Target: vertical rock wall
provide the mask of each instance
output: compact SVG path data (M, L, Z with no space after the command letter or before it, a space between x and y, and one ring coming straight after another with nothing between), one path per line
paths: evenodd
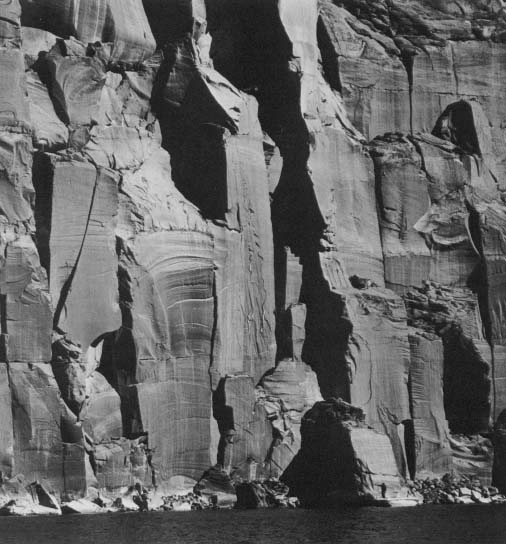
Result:
M0 3L0 62L5 75L0 82L0 401L3 411L0 453L2 475L44 479L58 493L77 497L96 487L112 490L137 482L164 487L181 477L197 480L216 463L231 477L281 476L299 450L301 419L316 401L338 397L360 408L371 431L359 433L369 456L374 450L373 437L381 435L381 451L398 465L392 475L441 474L454 467L451 433L486 433L506 402L504 307L505 158L502 105L505 16L483 0L461 10L420 2L301 0L166 0L92 1L16 0Z

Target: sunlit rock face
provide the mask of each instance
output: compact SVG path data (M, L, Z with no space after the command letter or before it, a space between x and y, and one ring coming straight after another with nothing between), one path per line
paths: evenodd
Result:
M448 425L446 418L442 384L444 379L444 349L442 340L436 335L419 329L413 328L409 337L411 362L409 375L410 395L412 402L412 431L414 438L414 449L415 465L410 467L411 473L422 476L424 472L439 474L444 474L450 471L452 464Z
M398 471L390 440L386 435L370 428L364 422L364 413L359 409L339 399L332 398L315 404L313 408L307 412L302 421L302 447L283 476L283 480L296 492L305 506L316 506L349 503L365 503L380 498L400 498L407 495L407 491L403 486L403 481Z
M83 2L79 0L21 0L23 26L40 28L62 37L73 36L83 43L103 42L111 50L111 56L114 60L131 63L143 61L153 55L155 48L155 42L142 5L142 0L94 0Z
M0 424L0 467L4 480L19 475L43 481L61 497L80 497L97 487L111 492L137 482L169 488L177 481L199 481L210 467L230 486L230 480L287 476L297 488L296 454L308 457L310 480L319 482L319 464L342 454L328 492L336 497L377 497L381 478L400 493L401 478L444 474L453 469L490 478L491 464L466 453L458 436L487 433L506 405L506 247L504 114L506 19L502 2L275 0L11 0L0 7L0 175L0 402L4 415ZM360 424L321 425L322 413L343 401L362 410ZM358 488L341 476L356 462L370 469ZM324 457L306 446L313 422L327 450ZM341 452L336 436L346 439L349 447Z

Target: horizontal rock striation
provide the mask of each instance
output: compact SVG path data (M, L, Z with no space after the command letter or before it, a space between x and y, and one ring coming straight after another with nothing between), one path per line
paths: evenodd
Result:
M404 478L434 478L455 470L488 486L493 467L484 444L506 404L506 206L506 149L504 141L506 14L502 1L233 0L10 0L0 7L0 181L0 481L40 480L52 494L71 500L138 484L168 491L198 483L204 493L230 497L233 483L283 477L308 505L330 496L337 500L378 499L384 483L392 497L404 494ZM501 490L504 486L502 427L498 425L493 438L498 450L493 472ZM341 418L342 405L357 407L361 422ZM330 463L333 477L324 479L321 470Z

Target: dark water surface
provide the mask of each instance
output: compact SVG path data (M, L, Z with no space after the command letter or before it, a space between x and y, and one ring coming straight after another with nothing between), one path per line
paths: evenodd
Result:
M90 516L78 516L17 518L0 518L0 544L119 544L130 543L153 544L177 543L208 544L291 544L306 543L373 544L464 543L506 543L506 505L490 506L425 506L410 508L367 508L340 511L330 510L206 511L202 512L109 514Z

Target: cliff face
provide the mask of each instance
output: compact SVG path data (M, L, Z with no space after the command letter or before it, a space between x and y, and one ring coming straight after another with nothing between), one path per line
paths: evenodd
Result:
M282 476L301 447L301 417L319 400L339 397L363 410L368 431L359 429L361 451L390 460L387 472L395 477L470 470L455 435L485 433L506 404L506 160L504 101L506 97L506 8L502 1L290 0L8 0L0 3L0 293L0 469L5 480L21 473L28 480L40 479L61 495L85 496L91 488L118 489L138 481L146 485L170 485L184 477L197 480L216 463L234 477ZM487 479L492 463L480 458L472 465Z

